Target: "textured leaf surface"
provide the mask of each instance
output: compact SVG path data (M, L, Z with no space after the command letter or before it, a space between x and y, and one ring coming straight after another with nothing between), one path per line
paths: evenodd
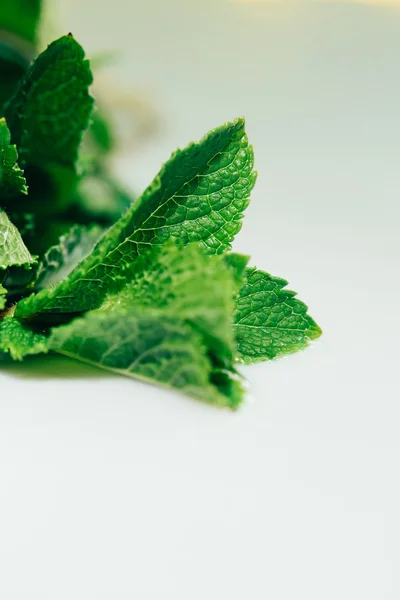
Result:
M37 277L36 286L44 288L55 284L66 277L75 266L92 251L96 243L103 232L102 228L97 226L89 226L87 227L78 225L71 228L69 232L60 238L58 245L51 247L44 256L43 261L39 269Z
M40 329L34 328L28 324L25 324L14 318L6 316L0 323L0 352L9 353L14 360L22 360L25 356L34 354L45 353L48 351L47 336L46 332Z
M10 221L4 211L0 210L0 270L4 270L16 266L25 266L28 268L35 262L22 240L22 239L17 229Z
M153 247L163 245L173 238L184 244L195 241L201 242L209 254L220 253L229 248L234 236L240 229L242 214L249 202L249 195L256 178L253 168L253 152L248 143L243 120L237 120L210 132L201 142L188 146L185 150L176 152L144 194L110 230L100 241L91 255L80 264L65 281L51 291L44 291L20 304L18 308L20 316L48 312L74 312L96 308L100 297L108 287L115 285L115 279L126 277L125 271L130 269L139 256Z
M171 237L179 239L180 243L202 242L210 254L221 253L228 248L241 227L243 212L248 205L256 177L253 167L253 151L248 142L243 120L240 119L209 132L199 143L193 143L183 150L178 150L164 166L153 182L123 218L112 228L97 250L112 265L118 257L130 261L151 246L165 244Z
M93 100L89 94L88 89L92 82L92 77L88 60L85 60L83 48L70 36L64 36L50 45L35 61L22 80L14 98L10 102L6 112L7 121L11 130L13 142L18 146L22 162L36 165L40 167L56 165L73 170L83 132L88 126Z
M10 144L11 138L10 133L4 118L0 118L0 207L3 201L11 197L21 194L27 194L27 187L23 172L19 167L17 163L18 155L16 146Z
M235 283L232 271L220 256L207 256L203 249L194 243L184 248L169 244L145 254L138 261L130 283L117 295L107 297L101 309L53 331L51 347L94 364L142 379L149 379L211 402L235 407L241 402L243 393L233 365L235 344L232 327Z
M0 19L0 28L25 39L31 42L35 42L37 28L41 10L41 0L1 0Z
M238 294L234 328L237 340L239 356L246 363L270 359L302 349L307 346L310 341L317 338L321 335L321 330L311 317L307 313L307 306L295 297L295 293L284 289L287 284L285 280L277 278L256 269L248 269L245 283Z
M145 254L137 261L129 283L115 296L108 296L101 309L110 311L121 308L143 307L162 310L166 314L182 319L196 326L206 337L208 346L213 348L218 355L226 357L231 361L234 350L234 339L232 329L235 285L232 271L220 256L207 256L203 249L195 243L185 247L178 247L172 243Z
M92 312L68 325L59 327L53 331L50 341L50 348L66 355L117 373L175 389L190 396L218 405L236 407L240 402L242 394L238 383L230 397L224 394L225 388L214 384L214 369L200 334L179 319L148 310L140 311L120 309L109 314L100 311Z

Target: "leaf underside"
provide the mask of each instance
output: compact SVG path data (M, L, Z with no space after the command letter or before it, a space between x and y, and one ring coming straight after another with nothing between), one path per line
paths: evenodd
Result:
M23 266L28 268L35 262L25 245L17 229L8 218L5 212L0 209L0 271L8 269L10 267L16 267Z
M239 385L234 394L228 397L213 384L213 364L202 341L202 336L188 325L179 319L155 313L150 310L121 310L109 314L102 312L94 312L65 326L55 329L50 341L51 348L66 355L114 372L174 389L198 399L222 406L230 406L235 409L241 401L242 395Z

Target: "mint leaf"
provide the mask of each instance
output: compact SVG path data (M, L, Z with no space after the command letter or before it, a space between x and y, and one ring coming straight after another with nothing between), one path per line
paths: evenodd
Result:
M41 0L2 0L0 14L0 28L31 42L36 41L36 33L41 10Z
M62 198L70 191L75 179L75 165L83 132L87 128L92 109L93 101L88 90L92 82L89 61L85 59L84 51L72 36L64 36L51 44L34 62L23 78L14 97L10 101L6 110L6 117L14 142L18 147L22 165L29 165L30 176L29 183L40 188L35 192L51 196L46 202L54 201L54 187ZM46 191L43 179L39 172L45 172L51 181L50 189ZM41 209L49 209L45 202Z
M195 397L217 405L235 408L243 401L243 390L234 366L235 341L232 328L236 282L231 268L221 256L208 256L203 248L195 243L183 248L170 243L163 247L155 248L138 259L130 281L116 294L108 294L100 308L70 322L52 329L48 340L45 329L39 331L41 338L35 338L32 351L25 343L25 336L35 325L30 321L20 321L16 310L13 320L22 323L24 334L22 345L17 341L11 347L8 336L2 346L20 357L29 352L40 352L49 349L122 374L173 388ZM33 328L34 335L38 336L38 330Z
M11 138L5 119L1 117L0 122L0 205L5 199L22 194L27 194L27 187L23 172L19 167L17 163L18 155L16 146L10 144Z
M47 251L39 268L35 285L36 288L45 288L54 285L66 277L76 265L92 251L96 243L103 232L103 228L96 226L85 226L75 225L66 234L61 236L58 244L52 247Z
M164 167L151 185L118 222L103 237L90 255L55 289L42 292L20 303L17 310L19 316L24 316L49 312L60 312L74 313L97 308L108 288L114 288L118 280L126 278L138 256L153 247L165 244L172 238L178 239L182 245L194 241L201 242L209 254L220 253L229 248L234 236L240 229L242 214L249 202L249 194L255 182L256 175L253 170L253 152L244 130L244 121L240 119L212 131L197 144L192 144L183 151L178 150Z
M119 294L108 296L99 310L92 312L68 325L54 329L49 344L52 349L105 368L179 389L188 394L219 405L235 407L242 401L243 391L233 364L235 344L232 328L235 284L231 270L220 256L207 256L203 248L193 244L183 248L169 244L145 254L137 261L131 282L124 287Z
M253 169L253 151L248 142L242 118L212 131L198 143L193 143L183 150L176 151L164 166L153 182L127 213L110 231L103 239L96 252L96 258L100 257L110 265L114 264L117 256L129 263L150 247L164 244L171 238L179 239L180 243L201 242L210 254L221 253L227 250L240 229L243 212L248 205L250 193L255 183L256 175Z
M237 340L239 357L246 363L272 359L278 356L288 354L304 348L312 341L321 335L321 330L315 322L307 313L307 306L295 297L295 293L284 289L288 282L254 268L246 270L246 281L240 291L236 303L236 311L234 321L234 328Z
M183 248L170 243L163 247L157 248L141 256L135 264L128 282L117 295L109 295L100 309L109 311L135 307L140 308L159 309L172 317L178 316L201 331L205 338L208 347L221 362L230 366L235 349L232 327L234 307L234 296L236 289L232 271L220 256L207 256L203 248L195 243Z
M45 331L34 327L28 324L22 322L10 316L7 316L0 321L0 352L9 353L14 360L21 360L26 356L40 353L44 353L48 352L47 335Z
M0 271L8 269L10 267L23 266L26 268L30 268L35 262L22 240L22 239L16 227L11 222L4 211L0 210Z
M127 376L175 389L190 396L221 406L229 406L236 408L238 401L238 392L230 399L213 382L213 365L207 354L207 350L202 341L201 335L179 319L154 312L150 309L144 311L120 310L109 314L100 311L89 313L84 317L77 319L70 324L54 329L49 342L51 349L84 362Z

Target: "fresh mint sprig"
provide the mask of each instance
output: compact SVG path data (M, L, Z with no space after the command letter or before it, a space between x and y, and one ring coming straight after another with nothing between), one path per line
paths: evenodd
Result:
M119 204L123 213L117 214L119 187L104 169L101 143L85 157L82 139L99 120L93 119L92 74L83 49L70 34L52 43L25 72L4 106L4 115L0 123L0 351L19 361L31 354L56 352L119 374L171 388L210 403L235 409L243 402L244 388L236 365L270 359L302 349L322 333L307 311L307 307L285 288L288 282L247 266L248 257L232 253L230 248L242 222L256 179L252 146L248 143L244 119L237 119L209 132L202 140L174 153L140 197L128 204L125 197ZM109 196L110 211L89 208L81 194L85 177L95 177ZM32 43L41 3L35 2L23 28L17 19L14 34L24 33ZM3 20L12 30L14 3L7 3L8 18Z

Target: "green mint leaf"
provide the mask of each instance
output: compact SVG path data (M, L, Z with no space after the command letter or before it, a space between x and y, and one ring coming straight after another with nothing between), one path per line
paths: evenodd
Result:
M11 136L4 117L0 121L0 205L7 199L22 194L27 194L27 187L23 172L19 167L17 163L18 155L17 150L15 145L11 145Z
M307 313L307 306L295 297L295 293L284 289L287 284L285 280L277 278L255 268L246 270L246 280L237 297L234 324L234 328L238 346L239 357L246 363L272 359L278 356L288 354L304 348L312 341L321 335L321 330L311 317Z
M183 248L169 244L145 254L138 260L130 282L118 294L108 296L99 310L92 312L68 325L54 329L49 343L52 349L117 372L177 388L185 393L216 404L235 408L242 401L243 391L233 363L235 344L232 325L233 321L235 281L231 270L222 257L206 255L205 250L195 244Z
M130 262L150 247L164 244L171 238L178 239L181 243L200 242L205 246L210 254L222 253L227 249L240 229L243 213L249 202L250 193L255 183L256 175L253 169L253 151L248 142L243 118L209 132L199 143L193 143L183 150L176 151L164 166L153 182L131 208L103 239L95 254L112 266L118 256Z
M0 352L9 353L14 360L22 360L25 356L34 354L45 353L48 351L47 334L44 330L39 329L18 320L10 316L7 316L0 321Z
M10 101L6 110L6 116L13 140L19 150L21 164L29 166L31 181L28 177L29 185L45 188L43 178L40 174L44 171L51 180L50 190L38 189L51 197L54 203L54 186L58 190L61 196L65 196L75 181L75 165L83 133L88 125L93 104L93 100L88 91L92 81L89 61L85 59L84 51L72 36L64 36L51 44L34 62L23 78L14 97Z
M239 231L244 210L249 202L249 195L257 177L253 169L253 151L247 140L243 120L239 119L212 131L198 143L192 144L182 151L178 150L166 164L151 185L126 213L99 242L92 254L73 270L67 279L51 291L45 291L20 303L17 310L20 316L52 312L62 312L73 313L96 308L109 287L115 286L116 280L126 277L124 271L129 270L139 255L155 246L165 245L171 238L178 239L181 244L187 244L193 241L201 242L209 254L221 253L229 248L235 234Z
M92 251L96 243L103 232L102 228L96 225L90 226L85 226L75 225L66 234L61 236L58 244L52 247L47 251L39 268L35 285L36 288L45 288L54 285L66 277L76 265Z
M4 211L0 210L0 270L6 270L11 267L17 267L22 266L26 268L31 268L34 263L36 262L30 254L23 241L16 227L11 222Z
M226 386L219 389L215 382L214 368L203 343L201 334L179 319L151 310L120 309L110 313L98 311L89 313L67 325L54 329L49 342L51 349L90 364L124 375L175 389L190 396L218 405L236 407L243 396L236 388L231 397L225 395Z
M35 42L37 29L41 11L41 0L2 0L0 14L0 29L5 30L30 42Z
M237 408L243 400L244 392L233 364L235 345L232 327L236 283L231 269L222 256L206 256L204 249L195 244L184 247L168 244L143 255L137 262L131 281L118 294L107 296L101 308L74 320L68 324L53 328L48 338L47 329L40 329L30 321L13 318L6 319L14 323L0 324L0 351L8 351L18 360L29 354L52 350L111 371L172 388L191 396L219 406Z
M232 272L221 256L207 256L203 248L194 243L182 248L170 243L163 247L156 248L140 257L134 265L129 281L117 295L108 295L100 309L110 311L122 308L139 308L158 309L173 317L177 316L201 331L208 348L220 362L230 366L235 349L235 344L232 329L234 306L234 296L236 288Z

